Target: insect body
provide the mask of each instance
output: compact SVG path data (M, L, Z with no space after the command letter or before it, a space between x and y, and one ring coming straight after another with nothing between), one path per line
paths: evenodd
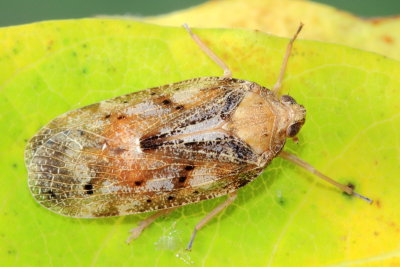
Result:
M83 218L92 218L132 214L160 210L133 230L131 239L137 237L144 228L160 215L170 212L172 208L228 194L228 200L214 210L196 226L189 247L191 247L196 231L216 214L233 201L239 188L256 178L281 151L287 138L295 137L305 121L305 109L289 96L281 96L253 82L231 78L229 69L190 32L199 45L225 69L225 77L207 77L188 80L118 97L65 113L53 120L39 131L29 142L24 156L29 175L29 187L34 197L40 204L57 213L67 216ZM281 80L287 61L287 57L281 72ZM284 152L283 157L291 160L290 155Z
M305 109L296 103L280 101L268 90L252 82L228 78L208 77L190 80L119 97L66 113L52 121L33 138L26 153L26 159L29 170L29 185L36 199L44 206L63 215L87 218L129 214L175 207L227 194L236 190L258 176L270 161L280 152L288 135L294 135L304 121Z

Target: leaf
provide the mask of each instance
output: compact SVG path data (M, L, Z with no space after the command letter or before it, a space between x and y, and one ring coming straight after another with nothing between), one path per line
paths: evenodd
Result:
M227 27L255 29L285 37L291 37L300 21L305 24L305 29L302 34L301 38L342 44L357 48L379 53L395 59L400 59L400 34L400 17L393 17L374 19L364 19L329 6L309 1L289 0L223 0L219 1L210 1L199 6L165 15L145 18L144 21L165 25L179 26L184 22L194 27Z
M130 229L148 214L101 219L72 219L52 213L37 204L29 193L23 160L24 144L42 126L56 116L70 110L102 100L138 90L196 77L222 75L222 70L202 53L183 28L160 27L131 21L87 19L37 23L0 29L0 110L1 140L0 144L1 170L0 260L4 266L48 265L53 266L113 266L127 265L142 266L165 265L184 266L189 263L211 266L229 265L234 266L311 266L327 264L351 265L359 263L383 265L398 264L400 253L398 242L400 238L399 214L400 132L400 93L400 63L377 55L341 46L310 41L296 41L284 83L284 92L288 92L308 109L307 121L300 134L300 144L289 141L286 148L342 183L353 183L357 191L374 199L374 205L347 196L297 167L277 158L257 180L240 190L237 201L199 232L191 254L183 251L195 224L224 198L216 199L184 207L155 223L130 245L124 243ZM235 77L255 81L270 88L275 83L288 40L253 31L237 30L193 29L230 67Z

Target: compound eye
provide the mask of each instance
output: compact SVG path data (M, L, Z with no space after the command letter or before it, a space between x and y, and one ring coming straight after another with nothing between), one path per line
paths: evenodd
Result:
M297 104L297 103L294 98L288 95L282 95L281 98L281 102L292 104Z
M297 122L291 125L287 128L287 137L295 137L299 132L303 124L303 122Z

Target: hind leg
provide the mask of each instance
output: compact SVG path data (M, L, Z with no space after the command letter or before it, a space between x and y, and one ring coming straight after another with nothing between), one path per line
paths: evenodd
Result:
M226 208L231 204L233 203L237 196L237 192L233 192L228 194L228 198L222 203L219 205L202 219L195 227L192 234L190 241L187 247L187 250L191 250L195 237L198 231L206 225L209 221Z

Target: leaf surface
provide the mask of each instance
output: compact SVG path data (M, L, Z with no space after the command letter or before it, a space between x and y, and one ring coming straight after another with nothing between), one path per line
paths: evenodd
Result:
M361 18L329 6L309 1L299 0L221 0L219 1L211 1L195 7L155 17L148 17L143 20L164 25L180 26L184 21L193 27L209 27L214 28L219 27L256 29L279 36L291 37L301 21L305 24L305 29L300 38L343 44L348 46L375 52L400 60L400 17L395 17L368 19Z

